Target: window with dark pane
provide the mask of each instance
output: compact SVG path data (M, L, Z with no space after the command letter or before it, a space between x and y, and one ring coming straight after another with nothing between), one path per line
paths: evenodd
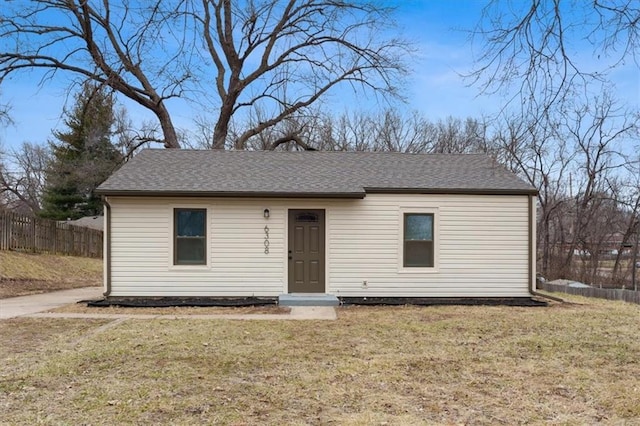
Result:
M197 265L206 264L206 209L174 209L174 264L179 265Z
M298 222L317 223L319 221L319 217L318 214L312 213L301 213L296 215L296 222Z
M434 267L434 240L433 236L434 226L434 218L433 214L426 214L408 213L404 215L404 240L403 263L403 267Z

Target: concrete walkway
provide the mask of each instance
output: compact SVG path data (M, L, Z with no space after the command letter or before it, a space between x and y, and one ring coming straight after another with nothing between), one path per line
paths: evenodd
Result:
M290 314L221 314L201 315L197 314L189 315L145 314L100 314L97 308L96 313L51 313L45 312L59 307L77 302L81 300L98 298L102 296L103 287L89 287L4 299L0 299L0 320L17 317L56 318L125 319L206 319L259 320L335 320L337 316L334 308L326 306L306 306L292 307Z
M98 298L102 296L103 287L86 287L74 289L58 291L40 294L17 297L12 298L0 299L0 320L4 319L33 314L49 310L73 303L81 300Z

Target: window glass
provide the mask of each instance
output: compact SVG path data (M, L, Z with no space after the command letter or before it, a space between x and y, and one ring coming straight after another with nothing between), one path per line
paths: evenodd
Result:
M434 252L433 229L434 218L433 214L404 214L404 221L403 263L403 267L434 267Z
M405 220L405 240L426 240L433 241L433 215L429 214L407 214Z
M206 209L174 209L174 264L179 265L199 265L206 264Z
M319 217L317 214L313 213L301 213L296 215L296 219L295 217L296 222L308 222L312 223L319 222Z
M189 238L178 238L176 242L176 258L177 264L198 264L205 263L205 238L199 238L195 239Z
M205 221L206 211L202 210L176 210L177 236L205 236Z

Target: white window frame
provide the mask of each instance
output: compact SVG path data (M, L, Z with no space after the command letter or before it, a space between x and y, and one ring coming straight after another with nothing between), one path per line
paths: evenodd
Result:
M170 270L190 270L199 271L211 269L211 257L212 249L211 245L212 237L212 211L207 205L186 203L184 204L176 204L169 206L169 210L168 212L170 224L169 229L169 245L168 262ZM205 232L206 262L205 264L174 264L175 254L175 217L174 215L175 209L181 209L186 210L193 209L206 211L206 228Z
M398 222L399 235L398 242L398 273L416 274L433 273L439 272L440 237L439 234L439 208L435 207L402 207L399 209ZM433 238L434 262L433 267L404 267L404 220L405 214L429 214L433 215Z

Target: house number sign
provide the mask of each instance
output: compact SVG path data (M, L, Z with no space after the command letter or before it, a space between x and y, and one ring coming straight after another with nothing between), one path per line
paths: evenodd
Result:
M265 254L269 254L269 230L268 226L265 225L264 230L265 234L264 243L264 252Z

